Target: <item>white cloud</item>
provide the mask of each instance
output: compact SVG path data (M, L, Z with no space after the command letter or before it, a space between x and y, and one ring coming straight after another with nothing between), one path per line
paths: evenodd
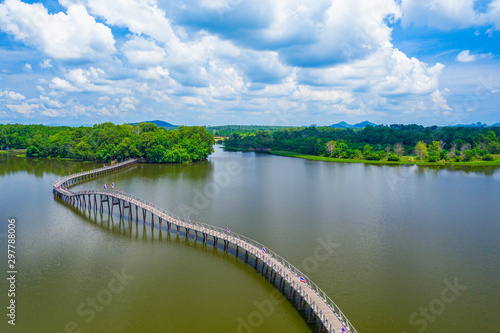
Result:
M431 94L432 100L434 104L433 108L439 111L452 111L452 108L448 106L446 98L442 94L439 89L437 89ZM445 90L445 93L448 93L448 90Z
M134 38L126 42L122 48L123 53L128 60L130 64L138 66L151 66L158 65L164 62L166 58L166 54L164 50L156 44L153 40L149 40L142 38L138 37L134 37Z
M140 101L137 99L131 96L127 96L122 98L120 103L118 107L121 111L133 110L137 109L135 107L135 104L139 104Z
M199 97L187 96L183 96L181 99L184 104L192 106L206 106L206 103Z
M55 80L58 79L61 90L72 91L70 90L76 91L95 92L103 94L130 94L131 90L122 86L126 82L122 81L112 81L106 78L106 74L101 68L95 68L91 66L89 69L78 68L70 70L65 76L68 81L56 78L52 79L55 85Z
M104 18L108 24L129 28L133 32L139 35L143 34L151 37L162 43L176 43L178 40L171 26L170 22L166 17L164 11L158 7L157 2L153 0L147 0L143 1L135 0L109 1L89 0L78 1L85 4L93 14ZM73 1L66 0L62 3L70 3Z
M478 59L488 59L492 58L492 54L491 53L481 54L472 54L471 55L470 50L463 50L457 55L456 60L459 62L473 62L477 60Z
M25 69L30 71L31 69L32 71L32 68L31 64L27 63L24 65L24 67Z
M40 67L45 69L53 67L52 66L51 59L42 59L44 60L40 63Z
M4 91L0 91L0 98L5 98L14 101L18 101L25 100L26 98L25 96L19 93L13 91L9 91L8 90Z
M32 111L36 109L40 106L37 104L29 104L25 102L21 103L23 104L7 104L6 107L13 111L14 111L23 115L24 116L29 116L34 112Z
M480 2L476 0L434 0L430 1L412 0L402 0L401 5L403 15L402 20L402 24L406 26L413 24L417 26L426 26L433 27L445 30L458 29L475 26L492 25L498 30L500 30L500 0L492 0L486 7L484 13L475 9L475 3Z
M405 54L388 44L364 59L323 69L303 69L298 72L300 81L305 83L341 87L345 89L377 93L387 95L410 94L423 94L430 93L436 89L438 85L438 79L444 66L439 63L431 67L415 58L408 58Z
M95 21L93 17L88 14L86 8L80 5L69 5L66 13L49 14L46 8L40 3L29 4L16 0L5 0L0 6L0 28L13 35L18 40L40 49L53 58L67 60L87 59L89 60L103 58L115 52L113 35L108 27Z
M39 99L45 106L53 108L61 108L65 105L59 101L51 99L51 98L46 96L40 95Z
M51 88L68 92L79 92L82 90L80 89L75 87L69 82L65 80L58 77L56 77L52 79L52 83L50 85Z
M476 56L471 54L470 55L470 50L464 50L457 55L456 60L460 62L472 62L476 60Z
M443 29L462 28L476 24L478 21L478 17L474 11L474 0L461 0L457 1L451 0L436 0L430 1L408 0L402 0L401 5L403 14L402 19L403 25L407 25L414 24L418 26L426 25Z

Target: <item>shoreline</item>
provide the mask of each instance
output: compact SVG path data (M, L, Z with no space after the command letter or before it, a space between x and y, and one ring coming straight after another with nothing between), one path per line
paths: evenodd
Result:
M286 151L272 151L266 152L272 155L305 159L329 162L346 163L361 163L365 164L388 165L414 165L435 167L460 166L484 167L493 166L500 166L500 158L492 161L481 161L459 162L445 162L447 163L439 162L415 161L392 161L382 160L378 161L374 160L342 159L338 158L333 158L304 154Z

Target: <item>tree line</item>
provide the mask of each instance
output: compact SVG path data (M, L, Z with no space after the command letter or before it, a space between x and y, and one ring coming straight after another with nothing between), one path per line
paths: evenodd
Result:
M444 127L426 127L418 125L395 125L386 126L368 126L360 130L325 127L306 127L279 129L275 131L261 130L250 133L233 132L223 143L226 148L241 150L279 150L319 156L347 159L354 159L400 161L403 156L414 156L420 160L429 162L450 161L494 160L494 154L500 154L500 127L486 128Z
M39 157L68 158L86 161L94 161L105 162L130 158L143 157L154 163L175 163L205 160L213 151L214 138L212 134L208 133L204 127L198 126L182 126L173 130L168 130L150 123L140 123L133 126L128 124L118 125L109 122L87 127L77 127L11 124L0 125L0 149L27 149L26 153L27 157Z

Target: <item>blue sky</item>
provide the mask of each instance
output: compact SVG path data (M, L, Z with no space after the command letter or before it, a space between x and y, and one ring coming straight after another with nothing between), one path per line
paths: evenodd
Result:
M406 123L446 125L479 122L500 123L500 0L483 1L463 0L324 0L304 1L190 0L180 1L150 0L66 0L34 1L4 0L0 5L0 123L87 124L108 121L119 123L158 119L177 124L198 125L247 124L272 125L328 125L342 120L351 123L367 120L381 124Z

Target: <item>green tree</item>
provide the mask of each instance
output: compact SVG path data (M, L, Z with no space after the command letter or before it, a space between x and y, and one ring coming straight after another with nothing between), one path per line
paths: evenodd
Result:
M423 141L419 141L416 145L415 148L415 152L418 156L420 159L424 160L428 158L428 153L427 146Z

